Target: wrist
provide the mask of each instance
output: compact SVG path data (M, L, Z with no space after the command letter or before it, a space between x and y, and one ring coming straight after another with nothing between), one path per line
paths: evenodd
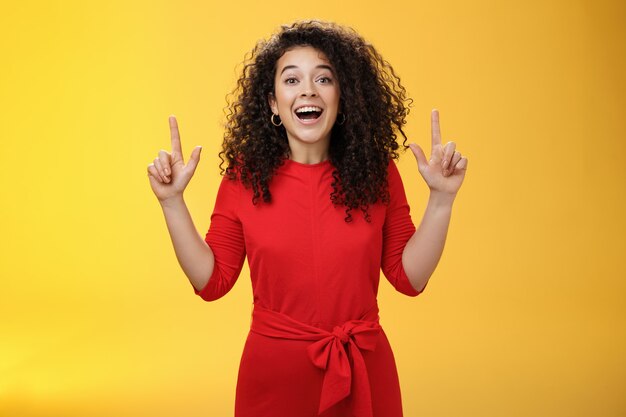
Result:
M429 198L429 204L433 204L437 207L447 208L451 208L456 197L456 193L454 194L431 190Z
M185 205L185 202L182 193L162 200L158 200L161 206L163 210L167 209L180 207Z

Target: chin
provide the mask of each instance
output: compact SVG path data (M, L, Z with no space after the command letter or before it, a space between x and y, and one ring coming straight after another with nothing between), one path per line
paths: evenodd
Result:
M319 136L297 135L291 136L298 142L309 144L313 144L325 142L329 142L330 140L330 134L326 134L328 135Z

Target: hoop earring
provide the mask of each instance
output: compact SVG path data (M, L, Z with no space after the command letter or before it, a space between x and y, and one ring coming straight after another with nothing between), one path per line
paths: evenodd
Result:
M271 122L274 126L278 127L282 125L282 120L279 121L281 122L277 124L274 120L274 117L278 115L275 114L272 114L271 119L270 117Z
M343 125L345 123L346 119L346 115L343 113L339 114L344 117L343 118L341 122L337 122L338 125Z

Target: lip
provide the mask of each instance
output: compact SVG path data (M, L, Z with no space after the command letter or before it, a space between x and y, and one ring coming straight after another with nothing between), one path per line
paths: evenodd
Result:
M322 111L323 113L324 109L321 105L310 103L303 103L294 108L294 113L299 109L303 107L317 107L323 110Z
M315 124L321 120L324 115L324 112L322 112L318 118L314 119L300 119L294 111L294 116L297 121L302 124L307 125L311 125Z
M325 110L324 108L316 104L301 104L303 105L298 105L293 111L293 115L298 122L304 125L312 125L317 123L324 116ZM319 117L315 119L300 119L295 111L303 107L317 107L323 110L321 112Z

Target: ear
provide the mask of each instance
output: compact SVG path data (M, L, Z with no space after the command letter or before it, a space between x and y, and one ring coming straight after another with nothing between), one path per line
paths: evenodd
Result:
M273 93L271 91L268 95L268 102L272 111L274 114L278 114L278 110L275 97Z

